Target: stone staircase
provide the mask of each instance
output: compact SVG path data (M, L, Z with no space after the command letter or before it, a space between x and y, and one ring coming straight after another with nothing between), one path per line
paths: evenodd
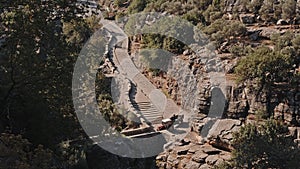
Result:
M130 57L128 51L128 47L129 41L125 34L122 34L122 31L117 27L113 25L107 25L110 31L107 33L111 36L109 45L109 49L113 55L112 60L117 68L117 73L122 75L126 77L132 84L130 89L125 95L129 98L127 107L135 109L136 115L140 118L142 122L145 121L149 125L153 127L162 123L162 118L169 118L175 114L179 114L179 110L178 105L175 104L173 100L166 98L165 94L158 89L142 74L133 62Z
M154 105L147 101L148 102L137 102L133 103L133 106L139 111L140 111L145 120L153 125L154 124L161 124L162 118L163 120L162 113L158 111L156 107Z
M161 124L161 120L163 119L163 113L158 110L151 102L147 96L138 88L134 85L131 86L130 95L130 99L131 103L136 110L141 114L143 119L148 123L153 125L156 124Z

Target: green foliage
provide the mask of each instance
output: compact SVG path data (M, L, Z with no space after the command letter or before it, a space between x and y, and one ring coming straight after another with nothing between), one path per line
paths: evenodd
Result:
M164 37L163 45L163 49L172 53L179 54L180 54L187 48L185 44L184 43L179 41L174 38L170 37L166 37L165 39Z
M141 57L140 60L151 70L155 73L156 72L157 74L159 70L167 70L171 56L171 53L169 53L163 50L145 49L143 49L140 53Z
M142 35L142 43L145 49L146 48L154 48L163 49L176 54L180 54L186 49L186 45L184 44L192 44L194 41L194 32L193 25L187 21L183 21L179 18L173 18L175 19L165 18L161 19L156 23L150 26L145 25L143 29L147 32L154 32L151 30L156 30L157 34L149 34L151 33L146 34L146 33ZM130 24L126 24L126 29L129 33L131 29L132 31L132 25L137 22L137 21L130 20ZM185 42L181 42L180 40L184 41Z
M180 40L185 40L185 43L190 44L194 42L194 25L192 24L187 21L183 20L178 17L174 16L174 18L168 18L168 17L161 19L154 25L147 27L149 26L145 26L145 30L147 31L148 30L151 32L150 30L157 30L157 34L160 34L165 36L174 37Z
M83 19L77 18L73 15L57 13L56 17L52 16L51 12L56 11L67 10L67 8L74 9L72 6L66 6L63 1L44 4L33 1L27 1L27 5L19 6L12 2L1 14L1 23L5 28L5 42L0 50L3 55L0 76L1 78L0 85L3 91L0 95L0 109L2 116L1 120L6 124L9 129L17 132L22 131L27 127L25 135L32 139L34 143L50 145L58 142L57 138L67 137L71 132L66 130L74 126L76 123L72 109L71 90L71 83L73 64L76 58L75 56L80 44L74 44L65 40L61 28L63 19L65 22L78 20L79 23ZM65 132L58 132L50 126L57 125L58 121Z
M195 25L199 24L200 23L208 24L213 21L222 17L225 5L225 1L215 0L203 0L199 1L195 0L189 0L185 1L177 0L172 1L162 0L149 0L146 7L144 11L148 12L152 11L153 12L166 12L169 14L174 14L178 16L183 16L183 18L188 20L190 21Z
M288 128L277 121L273 120L268 120L265 124L261 125L253 124L249 124L241 128L239 132L234 133L234 137L233 144L235 149L233 152L233 156L232 160L231 165L238 168L278 168L282 169L287 168L298 168L298 164L297 164L300 159L300 153L299 149L291 136L287 135L289 134Z
M127 120L120 111L114 104L110 95L100 94L97 99L100 112L102 113L102 115L106 121L110 123L110 125L118 131L120 131L126 127Z
M179 54L183 52L186 48L186 45L179 41L174 38L156 34L143 34L143 37L142 42L144 46L144 48L161 49L163 49L170 52L175 54Z
M212 23L218 19L220 19L223 15L220 11L220 9L213 5L209 5L207 9L203 12L203 15L205 18L206 23Z
M245 25L240 22L236 21L234 21L224 28L225 34L227 37L234 36L243 36L247 31L246 27L245 26Z
M270 14L273 13L274 0L264 0L261 7L259 11L259 13L261 16L263 20L267 21L271 21L272 17L270 17Z
M229 4L227 1L215 0L203 0L199 1L193 0L188 0L184 1L180 0L174 0L170 1L164 0L144 0L139 2L135 1L132 1L130 6L129 12L134 13L143 11L150 12L166 12L172 14L183 16L192 22L196 25L202 23L208 25L214 22L214 21L223 17L225 11ZM280 1L274 0L240 0L238 5L234 5L232 10L234 18L238 20L238 17L241 12L245 13L252 12L259 15L262 20L271 23L276 23L280 19L284 19L291 22L295 19L299 20L299 14L296 13L298 7L295 0ZM200 14L204 17L199 18ZM192 11L197 11L197 13L191 12Z
M213 1L214 0L202 0L204 1L200 1L199 4L199 8L203 10L207 9L209 5L211 5Z
M183 15L183 19L185 19L192 23L192 24L197 25L198 23L202 23L205 22L205 18L204 17L201 13L200 11L196 10L192 10L190 11L189 11L185 14Z
M274 12L273 17L275 21L277 21L283 17L281 17L282 13L282 4L278 4L274 5Z
M0 123L9 131L13 133L20 133L32 143L36 146L41 144L57 153L55 155L59 156L57 145L63 141L74 138L84 138L83 132L78 122L73 108L71 87L73 67L81 48L92 32L94 23L78 16L84 16L83 11L75 6L76 0L47 1L23 0L1 2L0 20L1 30L1 36L5 39L0 49L1 56L0 57L1 66L0 73ZM39 158L44 158L50 160L54 158L48 155L48 150L44 152L38 147L37 152L31 151L24 152L29 153L38 157L24 159L35 163L42 162L35 168L50 168L47 161ZM70 169L73 165L65 163Z
M247 31L245 25L238 21L231 21L223 19L219 19L215 21L210 25L204 29L204 33L210 35L211 39L212 40L217 42L218 46L223 42L226 41L231 41L237 38L238 37L245 35L245 34Z
M248 46L244 47L239 45L233 45L229 50L232 55L233 53L233 56L240 57L240 56L244 56L253 51L254 50L250 47L252 46Z
M282 9L282 18L288 20L292 21L296 15L296 11L297 1L293 0L285 0L284 2L283 0Z
M249 12L249 9L251 1L245 0L241 0L240 3L240 11L243 12Z
M288 46L291 46L292 44L292 40L293 40L295 36L293 32L289 31L286 32L286 33L282 35L279 34L275 34L271 35L271 39L273 42L275 46L275 50L278 51L279 51L284 48Z
M114 4L118 6L119 7L121 7L124 3L128 1L129 0L114 0Z
M257 110L256 114L255 112L256 119L257 121L261 121L266 120L269 118L269 115L266 110L260 109L262 110Z
M88 17L83 20L83 19L74 18L67 22L63 22L62 30L65 37L66 42L69 44L80 45L75 48L80 48L82 44L86 42L89 38L92 33L98 30L100 26L99 25L100 18L92 15L93 16Z
M260 8L261 7L264 0L255 0L251 1L251 3L249 5L249 10L256 14L257 14Z
M292 41L292 45L295 50L295 64L299 66L300 66L300 56L299 58L300 54L300 35L297 35Z
M162 12L166 9L161 8L166 5L163 5L169 2L166 0L150 0L145 9L146 12Z
M222 30L225 26L227 21L223 19L219 19L217 20L212 23L212 24L205 28L204 32L209 35L211 35L220 31L222 31Z
M292 40L292 44L295 49L298 50L300 49L300 35L299 35L295 36L296 37Z
M233 165L228 162L222 162L221 164L217 165L215 165L213 169L232 169L233 167Z
M69 22L63 23L63 33L66 37L66 42L72 44L82 44L87 41L91 33L92 33L90 28L86 22L82 20L80 21L72 20Z
M148 4L149 0L133 0L130 4L128 8L128 12L131 14L137 13L143 11L147 4Z
M142 42L145 46L147 48L161 49L163 47L164 37L164 36L156 34L143 34L142 39L143 37Z
M298 3L294 0L281 1L273 0L255 0L249 1L245 0L241 0L240 2L239 0L239 5L233 7L233 14L234 16L238 16L240 12L247 12L245 13L251 12L255 14L259 14L259 15L263 21L270 23L276 23L279 19L283 19L292 23L293 20L299 16L296 12L297 11L297 7L296 3Z
M261 47L256 50L240 60L239 61L235 69L235 73L237 74L240 81L251 80L258 80L259 83L263 84L267 83L271 84L275 82L280 82L284 81L289 80L289 72L291 68L292 60L291 56L289 55L284 55L279 52L276 52L267 47Z
M278 34L274 34L270 37L275 47L274 50L267 47L260 47L249 53L246 57L241 59L238 63L235 69L236 74L238 75L239 81L250 80L256 79L262 86L266 83L270 84L274 84L276 82L289 82L290 84L297 81L298 77L297 75L293 73L295 66L299 65L299 50L300 40L299 36L295 36L292 32L289 31L282 35Z
M52 169L61 168L61 166L58 166L54 155L52 151L48 149L46 149L42 146L40 145L36 147L32 146L32 144L27 140L23 138L19 135L7 134L1 134L0 139L0 146L1 158L0 169Z
M98 72L96 80L95 85L95 90L99 109L102 115L106 121L110 123L110 125L118 131L120 131L125 128L128 121L125 117L125 115L120 108L115 105L111 96L111 83L112 83L111 79L106 77L100 72Z

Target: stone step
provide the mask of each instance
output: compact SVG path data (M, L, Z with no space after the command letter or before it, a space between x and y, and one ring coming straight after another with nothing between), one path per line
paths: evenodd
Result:
M145 112L151 112L159 114L163 114L161 113L156 109L154 108L139 108L140 111Z
M147 114L151 113L149 114L158 114L160 115L163 114L154 109L152 110L147 110L149 109L145 110L139 110L142 112Z
M158 132L154 131L156 132L151 132L139 134L130 136L127 137L131 138L143 138L152 137L152 136L160 134L160 132Z
M137 102L140 104L152 104L149 102Z
M157 117L158 118L162 117L162 115L157 113L158 114L150 113L146 113L140 112L142 113L144 117L148 118L149 116L149 118L153 117Z
M158 113L150 111L147 112L143 111L139 111L145 116L158 116L156 117L162 116L161 113Z
M146 113L147 112L151 112L159 114L162 114L155 109L138 109L141 111Z
M163 117L162 118L162 113L157 110L150 102L137 102L139 103L134 103L134 107L135 105L139 111L140 109L141 114L145 117L146 120L152 124L160 124Z
M150 115L152 114L149 115L145 114L144 116L149 119L151 119L155 118L153 119L158 118L162 118L162 116L160 115Z

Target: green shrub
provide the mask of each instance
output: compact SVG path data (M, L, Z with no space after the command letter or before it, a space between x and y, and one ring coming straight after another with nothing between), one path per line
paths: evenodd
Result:
M299 167L298 163L300 159L300 151L296 143L294 143L293 138L289 136L289 132L288 128L281 123L277 121L273 120L268 120L265 124L261 125L255 124L249 124L241 128L239 132L234 133L233 145L235 150L232 152L233 157L231 163L232 166L238 168L277 168L281 169L290 168L295 168L295 169Z
M287 55L284 55L279 52L276 52L267 47L261 47L249 54L245 57L238 61L238 63L235 69L235 73L236 73L238 77L238 81L253 80L258 80L258 82L262 84L267 83L271 84L275 82L280 82L285 81L289 79L289 72L291 68L292 60L291 56Z
M128 12L131 14L136 13L143 11L145 7L146 7L149 2L148 0L133 0L130 4L128 8Z

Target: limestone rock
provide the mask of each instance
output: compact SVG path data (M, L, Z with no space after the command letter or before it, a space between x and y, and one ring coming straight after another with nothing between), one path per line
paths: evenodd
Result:
M183 146L185 147L179 147L177 150L177 154L180 155L184 155L188 153L189 147L187 146Z
M197 169L201 166L199 165L201 164L191 161L190 162L186 164L185 168L188 169Z
M167 155L165 154L161 154L157 156L156 159L156 160L166 162L167 160Z
M225 65L224 68L226 73L234 73L234 69L237 63L237 60L239 59L235 59L231 60L227 60L222 63Z
M229 152L222 152L218 155L220 155L220 158L226 161L229 161L231 158L231 153Z
M231 142L233 138L232 133L239 130L242 124L243 123L239 120L229 119L218 119L213 125L209 131L207 137L210 142L208 142L214 146L214 147L221 148L227 150L231 150Z
M192 160L198 163L204 163L206 158L208 157L208 154L207 154L203 152L198 152L192 156Z
M167 161L168 162L173 163L176 159L177 161L177 156L174 154L172 154L168 156Z
M204 145L203 147L202 145L203 151L203 152L210 155L218 154L222 151L209 145Z
M217 155L210 155L212 156L208 156L205 161L206 163L210 165L214 165L219 159L219 156Z
M159 155L156 159L156 163L159 168L162 169L171 168L169 169L178 168L183 168L187 169L196 168L194 169L203 168L213 168L214 165L222 162L226 159L230 159L230 153L219 149L215 148L208 144L200 145L198 145L193 142L192 141L189 145L183 146L176 146L176 145L171 149L167 150ZM178 151L179 152L185 151L188 150L186 154L178 155Z
M202 164L204 165L201 165L199 169L208 169L213 168L211 166L207 164Z

